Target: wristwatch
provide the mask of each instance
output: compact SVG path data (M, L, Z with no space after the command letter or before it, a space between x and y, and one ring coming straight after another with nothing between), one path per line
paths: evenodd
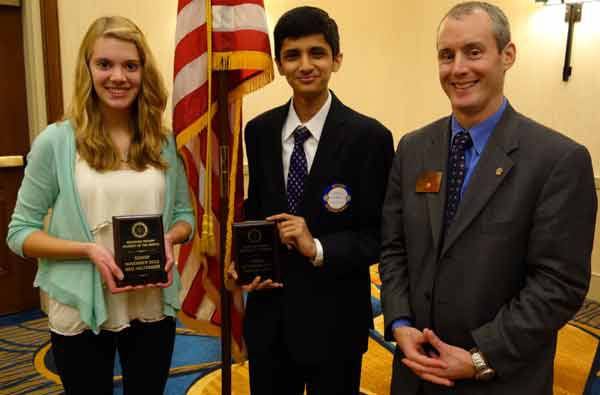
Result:
M470 349L470 352L472 361L476 371L475 375L475 379L479 381L488 381L492 379L495 375L495 370L488 365L486 360L483 354L476 348Z

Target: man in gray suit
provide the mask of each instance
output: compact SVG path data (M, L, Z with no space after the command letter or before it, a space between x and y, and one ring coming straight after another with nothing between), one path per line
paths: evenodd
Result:
M389 180L383 215L381 264L382 296L386 338L398 342L393 367L392 394L442 394L452 386L454 394L552 394L554 358L558 331L580 307L589 286L591 253L597 205L590 156L585 147L515 111L503 95L504 77L516 59L516 47L511 41L508 19L498 7L482 2L468 2L454 6L443 19L438 30L437 43L440 83L450 100L452 114L404 136L398 146Z

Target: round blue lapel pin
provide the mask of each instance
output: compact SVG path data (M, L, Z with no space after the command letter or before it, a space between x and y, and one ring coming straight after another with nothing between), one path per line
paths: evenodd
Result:
M334 184L327 187L324 192L322 196L322 201L326 209L331 212L336 213L341 212L348 208L350 204L351 200L351 195L350 190L348 186L343 184Z

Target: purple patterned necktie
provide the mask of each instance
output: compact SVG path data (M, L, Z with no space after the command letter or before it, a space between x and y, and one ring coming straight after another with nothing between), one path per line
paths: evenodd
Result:
M466 172L466 168L465 151L473 145L472 140L468 132L462 131L454 136L449 156L447 179L447 196L445 212L445 230L447 231L457 211L461 197L461 192Z
M287 184L287 191L288 209L291 214L296 214L300 202L302 198L304 186L304 182L308 172L307 160L305 154L303 144L310 136L310 131L304 126L300 125L293 131L294 139L294 147L291 156Z

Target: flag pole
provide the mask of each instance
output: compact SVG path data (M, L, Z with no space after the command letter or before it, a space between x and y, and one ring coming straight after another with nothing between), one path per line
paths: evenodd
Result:
M217 122L219 141L220 211L219 215L220 231L220 267L221 273L220 290L221 312L221 358L222 362L221 371L221 395L231 395L231 295L225 284L225 278L227 271L225 259L226 255L226 240L228 221L229 161L230 148L229 135L229 120L228 111L229 107L227 93L227 71L216 71L217 85L217 102L218 106L217 117Z

